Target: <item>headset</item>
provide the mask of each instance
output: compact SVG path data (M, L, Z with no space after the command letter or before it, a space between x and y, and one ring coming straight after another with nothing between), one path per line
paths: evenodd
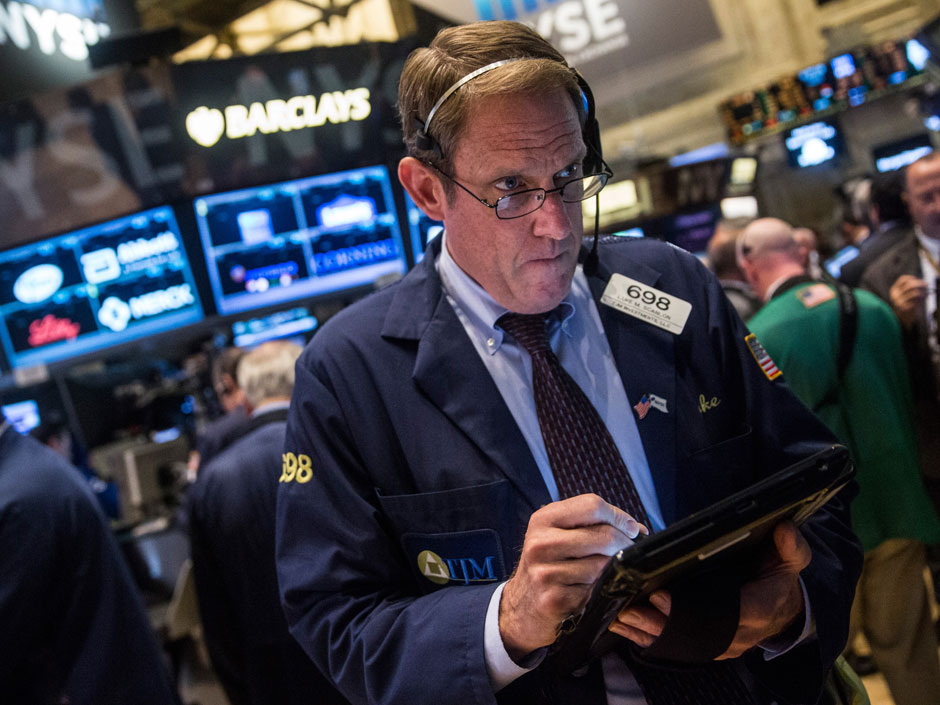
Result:
M585 112L585 120L582 130L582 138L587 148L587 152L583 164L585 173L595 173L607 168L602 156L599 125L595 113L595 103L592 91L582 75L574 68L568 67L573 74L581 92L583 105ZM429 129L433 119L440 107L463 85L483 74L511 63L533 57L517 57L497 61L483 66L463 76L447 89L434 104L423 122L416 117L417 128L415 138L415 146L422 151L433 152L435 162L442 158L442 151L439 144L430 133ZM597 248L599 239L598 234L599 208L595 208L595 228L593 245L584 263L585 274L591 275L596 272L598 259Z
M416 116L417 129L415 137L415 145L419 150L432 152L437 160L443 158L440 146L429 131L432 120L442 105L460 88L465 84L481 75L505 65L531 57L518 57L498 61L485 65L465 75L448 88L434 104L423 122ZM586 117L582 132L582 136L588 150L584 163L585 171L600 170L603 166L599 126L595 114L595 105L593 93L581 74L576 69L570 68L580 89Z

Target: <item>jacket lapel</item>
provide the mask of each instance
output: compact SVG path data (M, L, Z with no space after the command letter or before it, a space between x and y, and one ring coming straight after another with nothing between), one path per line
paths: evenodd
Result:
M516 423L484 364L480 359L455 312L443 293L439 277L433 264L439 254L440 241L428 252L419 271L414 271L401 283L383 328L383 335L418 340L418 348L412 378L428 399L482 450L528 501L533 510L551 501L538 468Z
M651 408L642 420L634 411L638 430L649 465L664 520L669 524L676 519L677 415L675 348L675 335L602 303L600 299L612 273L602 262L596 275L587 279L630 404L634 405L646 394L652 394L666 401L667 413ZM659 271L627 260L619 273L654 287L660 278ZM608 424L613 425L617 420L605 419Z

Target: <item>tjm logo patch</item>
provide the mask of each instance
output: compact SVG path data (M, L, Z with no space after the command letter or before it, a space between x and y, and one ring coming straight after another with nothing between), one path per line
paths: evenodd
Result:
M414 564L421 579L438 586L484 584L498 581L506 577L498 537L492 528L461 532L434 534L404 534L402 540L407 554L413 556Z

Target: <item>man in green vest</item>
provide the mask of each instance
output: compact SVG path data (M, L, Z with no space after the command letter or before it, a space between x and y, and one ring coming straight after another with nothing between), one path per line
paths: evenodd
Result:
M860 492L852 507L852 522L865 550L864 565L853 607L851 638L860 628L869 641L874 659L885 677L896 705L913 705L940 701L940 660L923 573L925 565L924 544L938 541L940 524L920 481L910 385L898 322L889 306L869 292L833 286L811 278L806 271L806 254L793 237L793 228L780 219L764 218L751 222L738 241L738 260L754 291L767 303L747 324L782 371L792 389L850 449L857 467Z

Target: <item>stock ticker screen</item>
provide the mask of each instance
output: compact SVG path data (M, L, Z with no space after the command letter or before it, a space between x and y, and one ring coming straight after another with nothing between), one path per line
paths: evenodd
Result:
M57 361L201 321L203 311L173 209L165 205L9 250L0 253L0 341L10 364L15 367Z
M316 297L372 284L381 276L405 273L406 263L388 172L384 166L373 166L201 197L194 201L196 219L206 258L210 283L218 313L226 315L304 298Z
M839 55L826 62L815 64L763 87L734 96L720 105L720 112L732 143L739 144L753 137L791 127L798 121L813 119L855 106L896 89L922 76L926 57L926 49L914 39L884 42Z

